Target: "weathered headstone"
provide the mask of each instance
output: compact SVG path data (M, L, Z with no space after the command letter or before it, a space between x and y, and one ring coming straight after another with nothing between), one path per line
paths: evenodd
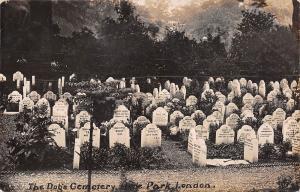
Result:
M234 130L237 128L240 118L237 114L234 113L232 114L227 118L226 119L226 125L227 125L233 129Z
M217 145L222 144L229 144L234 143L235 132L234 131L232 128L226 125L222 125L216 132L216 143Z
M194 96L192 95L188 97L186 101L186 106L196 106L198 101L198 99Z
M52 134L52 138L59 147L66 147L66 131L57 124L52 124L48 127L48 131Z
M158 126L167 126L168 122L168 113L164 108L160 107L158 108L153 112L152 119L152 123Z
M205 140L198 138L194 143L193 148L192 159L194 164L202 166L206 166L207 162L207 147L205 141Z
M259 144L263 145L264 144L268 143L273 144L274 142L274 131L272 127L272 126L267 123L265 123L259 127L257 134L257 136Z
M129 129L122 123L116 123L109 131L109 146L110 148L114 147L116 143L123 144L127 147L130 148L130 136Z
M184 131L189 130L192 128L196 127L196 122L189 116L185 116L179 123L179 127L180 131Z
M273 112L272 117L273 115L273 124L276 125L281 125L281 126L283 125L283 121L284 121L286 117L286 113L283 109L279 108L278 108Z
M89 142L90 134L90 122L87 122L83 127L79 129L79 137L82 145L83 144L87 142ZM93 126L93 141L92 145L95 147L100 148L100 130L94 123Z
M160 129L154 124L148 124L141 132L141 147L160 147L161 145L161 134L162 134Z
M123 105L120 105L116 108L118 109L115 109L113 118L118 121L122 121L127 122L130 120L130 112L127 108L127 107Z

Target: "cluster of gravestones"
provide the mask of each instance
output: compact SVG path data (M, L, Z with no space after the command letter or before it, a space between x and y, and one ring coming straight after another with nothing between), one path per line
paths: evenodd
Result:
M292 81L290 86L288 80L284 79L279 82L269 82L269 86L273 89L267 93L265 81L261 81L257 84L243 78L227 82L228 95L226 96L220 92L216 92L210 88L210 84L225 83L225 79L219 78L215 79L211 77L204 83L202 93L200 99L193 95L187 95L187 88L191 86L191 79L184 78L181 87L169 81L164 82L164 89L161 85L153 89L153 93L142 93L140 87L137 83L134 78L130 80L130 87L137 97L141 94L146 95L148 108L152 105L159 103L165 103L165 105L156 108L151 114L151 121L140 114L132 124L134 133L141 126L141 147L154 147L161 146L162 133L160 128L173 124L174 125L176 120L180 119L178 127L174 126L170 127L170 134L176 134L179 132L189 132L188 145L188 152L192 154L193 162L200 165L206 165L207 149L205 142L209 137L211 125L216 125L220 128L216 131L215 140L215 144L230 144L235 142L235 136L239 142L244 143L244 159L250 162L254 162L258 161L258 146L267 143L274 143L274 131L278 125L282 126L283 141L292 141L293 155L300 155L300 130L299 126L300 114L300 110L295 110L295 96L298 85L297 81ZM69 127L69 105L67 101L74 102L76 97L85 96L85 93L77 93L74 97L69 93L63 93L62 88L64 84L64 77L58 83L59 90L58 97L50 90L41 97L36 91L30 91L30 83L24 83L23 91L23 97L18 91L14 91L8 96L10 102L15 102L19 104L19 113L25 109L29 109L46 107L48 116L51 117L53 123L49 127L49 131L54 132L53 137L57 144L62 147L66 147L66 132ZM113 147L117 142L130 148L130 133L129 128L124 125L131 122L131 117L130 110L123 105L118 105L115 111L111 121L115 122L109 130L109 148ZM274 111L272 115L266 115L263 120L263 124L259 127L257 133L250 125L245 125L237 131L237 137L235 134L235 130L240 120L245 121L250 118L256 120L253 107L258 103L262 104L266 101L278 104L277 94L283 94L289 99L284 109L279 107ZM75 142L73 168L79 168L80 152L80 148L82 144L89 141L90 121L90 114L86 111L76 109L77 104L73 102L73 112L76 111L75 124L75 128L77 135ZM217 100L213 107L212 113L206 116L201 110L195 110L191 116L185 116L182 111L177 110L171 113L168 106L169 102L175 103L180 101L185 101L185 106L197 108L199 102L206 99L207 95L217 96ZM93 136L93 147L100 147L100 129L94 125ZM21 80L27 82L21 74L18 72L14 74L13 80L19 85ZM242 97L243 106L240 108L233 102L235 97ZM126 88L126 82L124 78L118 81L117 88L121 89ZM107 83L116 82L113 78L109 77L105 82ZM204 123L200 124L196 123L196 118L202 118ZM259 110L262 115L264 110L264 105ZM55 102L51 110L49 102ZM242 111L239 115L234 112L238 110ZM32 83L36 81L33 75ZM287 112L292 115L287 117Z

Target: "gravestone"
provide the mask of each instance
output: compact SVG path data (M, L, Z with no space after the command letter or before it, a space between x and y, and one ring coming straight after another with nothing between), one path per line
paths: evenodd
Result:
M75 128L80 128L80 125L83 124L84 124L90 121L91 117L89 113L86 111L81 111L80 113L76 115L75 120Z
M176 87L175 83L171 83L170 88L170 94L172 98L173 98L176 92Z
M217 98L217 101L219 101L223 103L223 105L226 101L226 96L224 95L220 92L216 92L215 94Z
M157 88L154 88L153 91L153 96L155 99L158 98L159 94L159 92Z
M292 150L292 154L296 156L300 157L300 132L296 134L293 139Z
M214 91L212 89L208 89L204 91L203 91L201 95L201 100L207 100L207 97L208 95L213 96L215 95Z
M254 104L253 102L254 106L256 104L262 104L263 103L263 99L260 95L256 95L254 98Z
M244 105L248 104L252 106L254 101L254 98L250 93L246 93L243 98L243 103Z
M41 110L46 113L46 116L50 117L51 113L51 110L49 102L46 98L41 98L36 104L37 110L39 111Z
M273 124L276 125L281 125L281 126L283 125L283 121L284 121L286 117L286 113L283 109L279 108L278 108L273 112L272 117L273 115Z
M87 142L87 143L89 142L90 134L90 122L86 122L88 123L85 123L83 127L79 129L79 137L82 145L83 144ZM94 123L93 126L93 141L92 145L95 147L100 148L100 130Z
M196 106L198 101L198 100L195 96L191 95L191 97L190 95L186 101L186 106Z
M197 133L197 138L202 138L200 139L208 140L209 138L209 130L202 125L198 125L195 127L196 135Z
M240 119L239 116L236 114L235 113L231 114L227 119L226 117L226 125L227 125L233 129L234 131L237 127Z
M19 71L18 71L14 73L13 76L13 82L18 81L23 81L24 77L24 75Z
M194 143L195 142L197 138L197 134L195 130L195 128L191 128L189 131L188 142L188 151L191 155L193 153L193 149Z
M171 97L170 93L165 89L164 89L160 92L162 93L164 98L165 98L165 100L172 98Z
M14 91L8 95L8 102L11 103L18 103L22 100L22 96L18 91Z
M158 126L167 126L168 122L168 113L164 108L160 107L159 107L153 112L152 119L152 123Z
M52 124L48 127L48 131L52 134L52 138L59 147L66 147L66 131L57 124Z
M215 117L219 124L223 124L223 120L224 118L223 114L219 111L214 111L211 115Z
M235 132L234 131L232 128L226 125L222 125L216 132L216 143L217 145L224 144L229 144L234 143Z
M266 88L265 83L262 79L262 81L260 81L258 91L260 96L264 98L266 97Z
M245 78L241 78L239 81L241 87L246 88L247 86L247 80Z
M117 122L109 131L109 146L110 148L114 147L116 143L123 144L127 147L130 148L130 136L129 129L122 123Z
M167 90L170 90L171 83L168 79L164 84L164 88Z
M267 143L273 144L274 142L274 131L272 127L272 126L267 123L265 123L259 127L257 134L257 136L259 144L263 145Z
M114 110L114 113L113 118L118 121L122 121L127 122L130 120L130 112L127 108L127 107L123 105L119 105L117 108L117 109Z
M225 117L228 117L233 113L238 110L238 108L235 103L230 103L226 106L226 110Z
M154 124L148 124L141 132L141 147L160 147L161 145L161 136L162 134L160 129Z
M185 86L183 86L185 85L181 86L180 92L183 93L184 99L186 99L186 97L187 91Z
M179 126L179 130L182 132L187 130L191 130L189 129L196 127L196 122L189 116L185 116L181 121L180 119Z
M34 102L28 97L25 97L24 99L20 101L19 106L19 112L23 112L26 107L27 110L31 110L32 111L34 106Z
M136 134L138 129L144 129L147 125L151 123L149 119L148 119L144 116L140 116L134 121L133 126L133 133Z
M292 142L295 134L297 132L299 132L298 122L293 118L290 118L288 119L283 122L282 135L283 133L283 141L288 141Z
M293 80L290 86L292 91L295 91L296 90L298 85L297 82L298 81Z
M244 160L246 160L250 162L251 163L253 163L258 162L258 154L259 150L258 145L258 139L250 137L248 137L245 139L244 146Z
M300 110L295 110L293 114L292 115L293 118L298 121L300 120Z
M77 138L75 139L74 150L73 165L73 169L79 169L80 167L80 152L81 142L79 138Z
M254 130L253 130L251 126L247 125L243 125L245 126L242 126L242 128L238 130L237 135L237 141L243 143L244 143L247 137L250 137L251 139L256 138L256 134Z
M52 122L61 123L63 124L65 129L67 130L68 128L68 114L69 106L67 102L64 101L66 100L60 100L56 102L52 109Z
M253 90L253 84L252 86L253 82L250 80L248 80L246 88L251 91Z
M272 119L273 119L272 115L267 115L263 118L262 122L265 123L269 123L267 124L272 125L273 121Z
M222 121L223 123L223 119L225 114L225 108L226 110L224 103L220 101L217 101L214 106L213 109L217 110L218 111L222 114Z
M183 116L182 112L178 111L174 111L170 116L170 123L175 124L176 119L183 119L184 118L184 114Z
M56 93L55 95L52 91L50 91L46 92L43 96L43 98L47 99L49 101L56 101L57 99Z
M73 100L73 97L71 93L67 92L65 92L62 96L62 98L70 102L74 101Z
M294 99L289 99L287 103L286 109L288 109L286 110L290 112L294 110L295 106L296 103Z
M32 91L32 93L31 91L29 95L28 93L28 97L35 103L42 97L35 91Z
M4 74L0 73L0 82L5 82L6 80L6 76Z
M202 166L206 166L207 162L207 147L205 141L205 140L198 138L200 139L196 139L193 146L192 160L194 164Z

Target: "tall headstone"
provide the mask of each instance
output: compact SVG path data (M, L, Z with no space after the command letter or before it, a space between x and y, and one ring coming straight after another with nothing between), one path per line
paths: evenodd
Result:
M300 132L296 134L293 139L292 150L293 155L300 157Z
M191 128L189 131L188 142L188 151L191 155L193 153L193 149L194 143L195 142L197 138L197 134L195 130L195 128Z
M205 140L198 138L200 139L196 139L193 146L192 160L194 164L202 166L206 166L207 162L207 147L205 141Z
M250 137L248 137L245 139L244 146L244 160L246 160L252 163L258 162L258 154L259 150L258 145L258 139Z
M73 165L73 169L79 169L80 167L80 152L81 142L79 138L77 138L75 139L74 150Z

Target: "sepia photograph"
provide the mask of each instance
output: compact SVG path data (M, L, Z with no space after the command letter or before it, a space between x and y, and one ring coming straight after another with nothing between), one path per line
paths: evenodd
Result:
M0 192L209 192L300 192L300 0L0 0Z

